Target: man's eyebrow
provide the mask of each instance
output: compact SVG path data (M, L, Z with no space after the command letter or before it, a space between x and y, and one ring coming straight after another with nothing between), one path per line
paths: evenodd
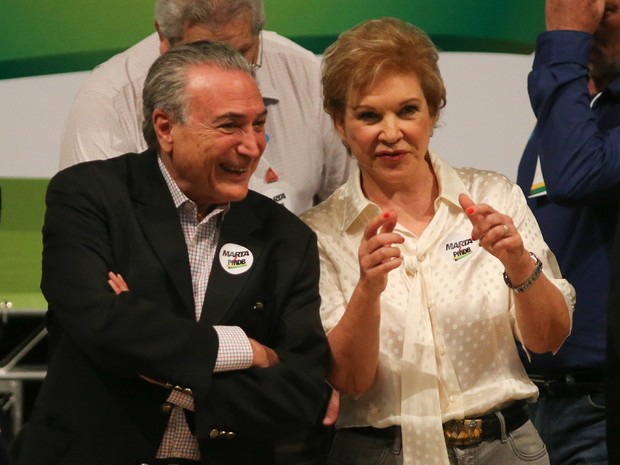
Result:
M232 112L228 112L221 115L220 115L214 119L214 123L225 122L223 121L243 119L246 116L241 113Z
M247 114L234 112L227 112L215 118L214 123L215 124L226 121L235 120L240 120L245 119L249 116ZM257 117L258 118L266 117L268 112L266 108L264 111L260 113Z

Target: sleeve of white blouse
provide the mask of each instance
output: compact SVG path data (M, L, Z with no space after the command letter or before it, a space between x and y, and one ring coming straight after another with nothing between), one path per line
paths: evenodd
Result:
M338 199L331 199L301 215L301 219L316 233L319 253L320 267L320 276L319 285L321 298L320 315L324 331L328 334L338 324L344 313L348 302L359 278L359 266L357 254L361 237L354 233L350 233L342 230L341 209L345 207L343 201L339 196Z
M321 255L320 260L321 273L320 282L321 305L320 310L321 321L324 329L327 335L334 328L341 318L346 307L346 303L339 287L337 283L338 281L334 268L330 260Z

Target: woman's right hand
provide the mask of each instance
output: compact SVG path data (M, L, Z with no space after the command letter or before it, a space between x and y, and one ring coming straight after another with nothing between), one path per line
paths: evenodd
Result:
M393 211L388 211L372 218L366 225L358 252L360 276L356 286L347 304L346 309L341 319L328 335L332 359L327 379L332 386L343 393L360 396L372 386L377 375L379 347L379 332L381 316L381 295L387 285L388 273L401 265L400 249L394 244L402 244L405 240L400 234L393 232L397 222L397 214Z
M365 228L358 254L360 269L360 276L359 285L368 293L379 294L385 290L387 283L387 276L389 272L401 265L400 249L392 244L400 244L404 242L404 238L399 234L393 232L397 221L397 213L393 211L388 211L372 218Z

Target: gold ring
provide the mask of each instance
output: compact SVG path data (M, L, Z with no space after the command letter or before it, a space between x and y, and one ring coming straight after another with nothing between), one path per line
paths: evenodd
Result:
M504 232L503 236L504 238L508 236L509 228L506 224L502 224L502 225Z

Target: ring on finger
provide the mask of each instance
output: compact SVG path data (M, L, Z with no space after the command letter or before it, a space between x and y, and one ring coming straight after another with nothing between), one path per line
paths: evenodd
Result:
M504 232L502 237L504 238L508 236L509 231L509 227L506 224L502 224L503 230Z

